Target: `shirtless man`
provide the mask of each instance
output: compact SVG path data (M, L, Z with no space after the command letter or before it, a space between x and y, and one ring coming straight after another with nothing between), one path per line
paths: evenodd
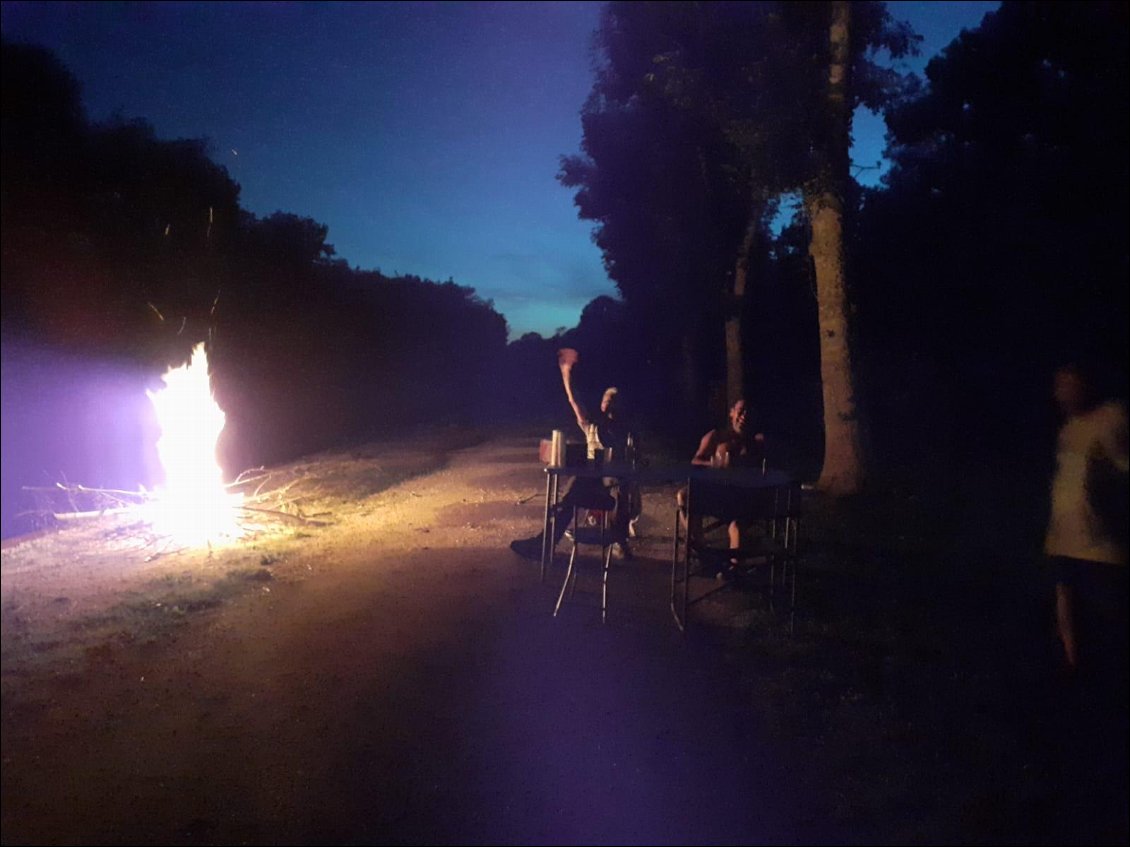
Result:
M730 426L724 428L714 429L704 435L692 460L692 464L717 467L742 466L764 466L764 433L749 431L750 419L747 401L743 398L736 401L729 411Z
M695 465L720 468L745 466L765 468L765 438L763 433L752 431L748 402L742 397L729 408L729 426L712 430L704 435L691 461ZM740 549L742 528L737 520L729 522L728 529L729 545L731 549ZM682 488L677 494L677 501L681 512L685 514L686 490ZM690 528L697 533L701 532L701 526Z

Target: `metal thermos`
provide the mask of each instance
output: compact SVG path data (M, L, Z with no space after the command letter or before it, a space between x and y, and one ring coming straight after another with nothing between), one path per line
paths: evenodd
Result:
M550 465L554 467L562 467L565 463L565 441L564 432L560 430L553 430L551 438Z

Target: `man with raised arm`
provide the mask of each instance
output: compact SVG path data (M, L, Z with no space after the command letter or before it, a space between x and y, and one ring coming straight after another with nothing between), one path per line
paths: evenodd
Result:
M565 348L558 351L558 363L566 396L586 443L586 454L589 459L595 459L601 451L610 450L613 460L628 459L629 443L636 449L635 439L621 415L620 391L612 385L603 392L598 412L590 414L576 397L573 382L573 368L580 359L577 350ZM627 538L633 534L634 520L639 512L639 495L634 486L609 485L608 490L617 501L613 517L613 531L620 539L614 548L626 559L633 558ZM571 513L573 500L587 485L605 487L600 479L581 478L576 480L560 501L556 525L557 541L563 535L568 523L567 515ZM539 534L531 538L512 541L510 547L515 553L532 560L540 560L543 537Z

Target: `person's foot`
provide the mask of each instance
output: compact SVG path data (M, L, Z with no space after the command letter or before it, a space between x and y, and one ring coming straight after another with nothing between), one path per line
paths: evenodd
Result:
M612 549L613 557L626 561L631 561L635 558L628 541L622 542L614 542Z
M715 576L716 580L723 581L731 583L737 581L742 575L740 563L737 559L731 559L727 562L723 562L719 567L719 569Z
M530 538L515 540L510 543L510 549L515 553L523 558L533 561L540 561L542 552L542 540L540 536L535 536Z

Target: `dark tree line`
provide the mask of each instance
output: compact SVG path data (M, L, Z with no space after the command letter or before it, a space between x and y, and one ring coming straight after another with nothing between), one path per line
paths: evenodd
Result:
M719 411L772 371L748 351L752 309L771 272L769 225L785 192L801 195L809 220L807 248L816 285L820 387L826 433L822 486L844 494L857 489L861 477L844 278L844 210L848 189L848 118L856 104L882 105L897 91L899 78L871 61L878 48L899 57L912 47L912 33L892 20L881 3L648 3L613 2L606 5L598 35L598 69L593 91L583 110L584 154L563 159L561 183L574 188L580 215L597 223L595 238L603 251L608 272L640 319L645 342L668 375L665 401L686 409L709 405Z
M39 47L3 44L2 229L2 316L5 345L17 343L139 366L158 378L167 367L185 362L194 344L207 340L216 394L230 421L223 450L229 470L281 459L422 420L464 421L484 413L506 344L506 320L468 287L350 268L326 241L328 228L308 218L280 212L260 219L239 207L239 186L210 158L203 140L160 140L143 120L93 124L84 117L78 83L52 55Z
M1107 369L1111 391L1124 395L1127 327L1127 6L1115 3L1006 3L929 64L926 81L889 74L874 64L874 49L911 50L915 36L895 19L899 7L875 3L717 3L609 3L597 39L598 77L583 112L584 156L563 159L561 182L575 189L579 215L598 224L594 236L629 313L636 343L656 363L669 388L663 408L720 406L729 337L723 330L736 310L740 318L744 391L752 394L777 444L786 444L795 463L815 471L822 459L822 350L829 330L817 316L820 292L812 197L824 190L818 168L843 149L828 147L827 76L827 20L847 21L845 57L831 76L848 82L847 102L884 110L893 168L880 189L867 190L847 179L834 191L844 229L842 267L848 324L856 405L867 464L878 475L1034 459L1050 455L1049 377L1055 362L1082 357ZM777 236L767 226L776 204L790 189L805 198L801 214ZM744 299L735 304L736 279L745 274Z
M893 168L883 189L866 193L856 235L859 260L859 308L875 434L902 463L925 450L942 461L955 456L1021 467L1050 454L1049 377L1056 364L1078 359L1102 375L1106 393L1126 397L1129 176L1127 150L1128 45L1127 6L1116 3L1005 3L976 30L965 32L927 67L928 89L888 113Z

